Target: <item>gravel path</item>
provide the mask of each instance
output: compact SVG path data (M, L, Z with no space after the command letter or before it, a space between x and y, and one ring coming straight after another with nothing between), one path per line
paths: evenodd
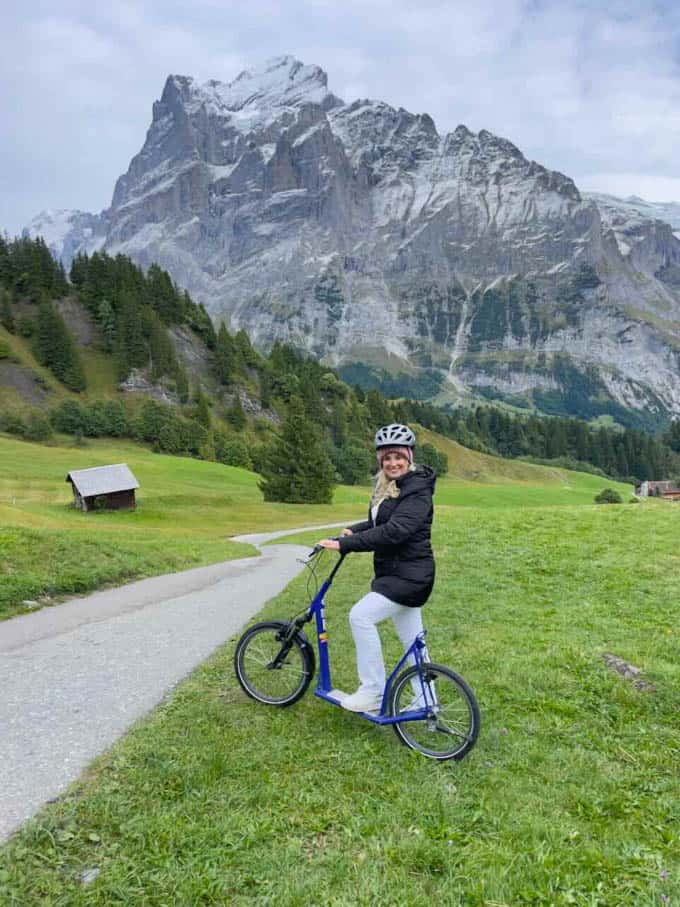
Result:
M219 646L237 632L303 569L296 559L310 550L301 546L277 545L261 549L261 555L148 579L98 593L0 623L0 841L75 780L92 759L110 746L138 719L147 713L179 682ZM305 529L331 528L321 526L234 538L255 545Z

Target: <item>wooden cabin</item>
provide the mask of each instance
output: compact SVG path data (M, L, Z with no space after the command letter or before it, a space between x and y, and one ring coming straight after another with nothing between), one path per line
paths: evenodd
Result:
M72 471L67 474L66 481L71 483L74 496L74 506L86 512L101 509L136 509L135 490L140 487L136 479L126 464L112 465Z
M640 497L655 497L665 500L680 501L680 488L675 487L675 484L671 481L645 481L635 488L635 494Z

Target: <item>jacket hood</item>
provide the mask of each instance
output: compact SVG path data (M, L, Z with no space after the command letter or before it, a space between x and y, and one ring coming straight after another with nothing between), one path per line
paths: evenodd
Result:
M410 471L395 481L400 490L400 498L426 489L432 494L434 494L436 478L436 473L432 467L425 465L417 465L415 470Z

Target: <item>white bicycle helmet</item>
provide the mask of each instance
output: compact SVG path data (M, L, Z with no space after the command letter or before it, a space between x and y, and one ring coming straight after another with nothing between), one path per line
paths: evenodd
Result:
M391 446L402 446L412 448L416 445L416 439L412 430L406 425L396 423L379 428L375 435L374 443L375 449Z

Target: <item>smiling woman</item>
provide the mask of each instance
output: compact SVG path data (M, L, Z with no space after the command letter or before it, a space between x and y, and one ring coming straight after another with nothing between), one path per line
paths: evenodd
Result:
M377 624L391 617L405 650L423 630L420 609L428 599L434 584L435 566L431 543L431 530L433 511L434 472L429 466L416 466L413 461L414 434L407 425L393 424L378 429L375 438L376 455L381 470L377 474L367 520L342 531L340 539L324 539L319 542L321 546L345 553L374 551L374 577L370 592L354 605L350 613L350 623L355 643L360 686L355 693L343 699L342 707L355 712L371 711L380 707L385 685L385 669ZM419 691L414 680L414 696Z

